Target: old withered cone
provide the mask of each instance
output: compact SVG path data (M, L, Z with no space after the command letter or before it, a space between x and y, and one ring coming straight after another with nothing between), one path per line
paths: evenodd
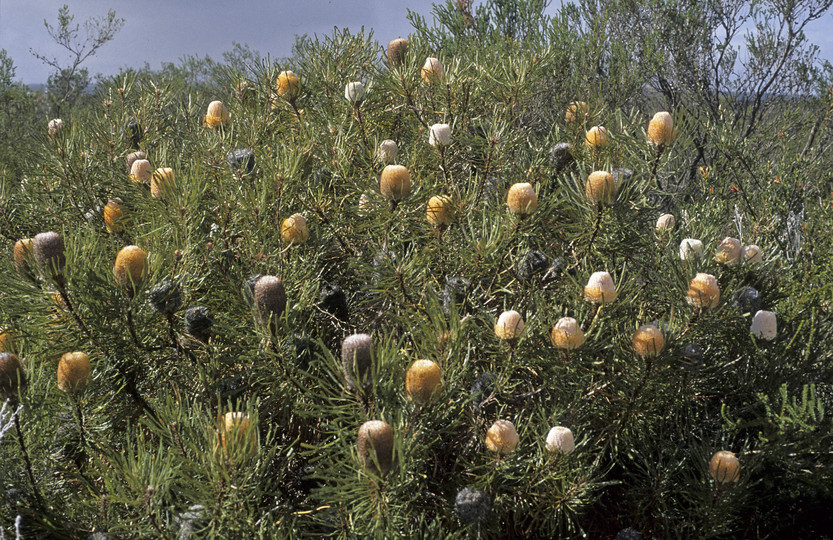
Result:
M273 328L278 318L284 313L286 306L286 293L282 280L276 276L266 275L257 280L254 287L254 301L256 312L258 319L261 324L270 324Z
M392 427L384 421L374 420L363 423L358 431L357 444L358 454L363 466L369 471L377 475L384 475L392 469L394 440Z
M366 390L372 383L371 373L374 357L373 345L371 336L364 334L354 334L344 339L342 346L342 364L346 383L348 390L353 391L361 388Z

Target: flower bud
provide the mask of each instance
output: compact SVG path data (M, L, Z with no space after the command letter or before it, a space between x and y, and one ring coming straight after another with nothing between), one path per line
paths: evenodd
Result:
M429 134L429 143L432 147L449 146L451 143L451 127L447 124L434 124L430 127Z
M571 317L564 317L559 319L551 331L551 338L556 347L562 349L571 350L579 348L585 341L585 335L575 319Z
M119 233L123 231L126 218L126 214L127 210L120 198L116 198L112 199L109 199L103 210L103 215L106 229L108 233Z
M66 260L64 242L61 236L55 232L47 232L36 235L33 240L32 246L34 257L38 264L49 272L54 278L63 275Z
M592 202L607 205L611 204L614 200L616 196L616 185L612 174L606 171L595 171L588 176L585 187L585 193L588 200Z
M33 275L29 262L33 254L33 238L29 238L19 240L15 243L13 251L14 267L19 274L32 277Z
M565 123L583 122L589 113L589 107L587 103L582 101L573 101L568 106L565 115Z
M429 223L436 227L448 226L453 222L455 210L453 202L450 196L446 195L440 196L433 196L428 200L426 213Z
M516 448L519 442L519 436L513 423L508 420L497 420L488 430L486 436L485 443L488 449L501 455L506 455L512 453Z
M679 252L680 259L685 260L692 260L703 255L703 242L697 239L687 238L682 241L680 245Z
M308 239L310 234L306 218L301 213L296 213L283 221L281 228L281 238L284 243L288 244L292 243L297 244L304 244Z
M387 49L387 56L389 64L396 66L400 65L403 61L409 45L409 42L403 38L398 38L389 42Z
M520 313L514 310L510 310L501 313L494 327L494 332L497 337L502 340L515 340L519 338L525 327L525 323Z
M639 327L633 336L632 343L636 355L645 358L653 358L659 356L665 347L665 339L661 330L655 324L647 324Z
M721 243L716 250L714 260L719 263L734 266L739 262L741 254L741 245L739 240L731 237L726 237Z
M536 211L538 204L538 200L537 195L533 187L530 183L516 183L511 186L507 195L507 206L512 213L521 217L525 217L530 215Z
M455 511L464 523L475 523L485 521L488 517L491 505L491 499L485 492L468 487L465 487L457 493L455 500Z
M675 139L675 131L673 125L673 120L671 116L668 112L657 112L650 122L647 131L647 138L650 144L657 146L665 146L670 144Z
M380 162L387 164L391 164L396 161L398 147L395 141L389 139L382 141L378 149L377 156Z
M675 217L671 214L662 214L658 219L656 223L656 229L658 232L665 231L669 231L674 229L675 225Z
M410 193L411 187L410 175L408 169L401 165L388 165L382 170L380 181L380 191L383 196L390 201L397 203L404 199Z
M374 359L374 354L372 342L372 338L366 334L354 334L344 339L341 353L343 370L348 389L352 391L360 388L367 389L372 384L371 375L371 370Z
M281 279L275 276L271 276L267 275L260 278L256 281L254 288L254 303L258 320L263 324L276 321L284 312L286 307L286 295L284 286Z
M548 433L546 439L546 450L552 453L570 454L575 448L574 437L570 429L562 426L554 426Z
M157 168L152 175L150 187L151 196L155 198L163 199L173 194L175 187L175 175L173 169L169 168Z
M62 355L59 362L57 372L58 388L66 393L77 394L83 393L86 387L91 380L91 366L89 358L87 354L83 352L71 352Z
M126 289L131 297L135 290L139 289L149 270L147 258L145 251L139 247L132 244L121 249L117 255L115 263L114 271L116 283L121 287Z
M771 341L775 339L777 334L777 321L775 313L771 312L771 311L759 310L754 315L750 330L755 337L766 341Z
M57 118L49 121L48 126L48 134L53 137L59 134L63 127L63 122L61 118Z
M739 478L739 461L734 453L727 451L718 451L711 457L709 465L709 474L716 482L720 486L737 482Z
M293 102L298 96L300 89L300 78L292 71L283 71L278 75L277 82L277 94L288 101Z
M384 421L374 420L363 423L358 431L357 444L358 453L361 463L367 470L376 475L383 475L390 471L393 461L394 436L391 426Z
M208 107L206 116L204 118L204 122L208 127L213 128L227 126L230 122L230 116L224 104L220 101L212 101Z
M347 100L352 104L356 105L360 104L363 100L365 96L365 88L362 82L358 81L356 82L350 82L346 84L345 89L344 95Z
M131 165L129 177L135 183L146 183L151 181L152 175L152 168L150 162L146 159L135 159Z
M257 436L257 432L252 424L248 415L242 412L234 412L230 411L225 413L220 424L220 439L222 448L229 448L240 447L248 444L249 450L256 452L258 448Z
M0 354L0 403L10 399L15 404L17 400L18 394L26 385L26 378L24 370L18 358L15 354L5 352Z
M742 263L761 263L763 260L762 255L762 251L760 247L756 245L747 245L742 248L741 252L740 259Z
M444 70L440 61L434 57L428 57L423 66L420 73L422 80L427 84L429 84L441 81L444 77Z
M584 288L584 292L585 300L593 303L602 304L612 303L617 298L618 294L611 276L608 272L600 271L592 274L589 279L587 284Z
M690 305L700 308L708 309L716 307L720 298L720 292L716 278L712 275L704 273L699 273L691 280L687 296L687 300Z
M600 150L608 145L608 137L607 130L602 126L595 126L586 132L585 142L588 147L593 150Z
M409 398L420 404L424 404L430 401L433 396L438 390L441 384L441 369L436 363L430 360L417 360L411 365L406 374L406 393Z
M143 151L136 151L129 154L126 158L127 171L131 171L133 164L138 160L146 160L148 155Z

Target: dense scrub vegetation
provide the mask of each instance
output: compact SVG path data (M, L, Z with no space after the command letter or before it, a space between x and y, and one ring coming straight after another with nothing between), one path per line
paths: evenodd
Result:
M5 77L0 100L18 105L0 110L0 355L0 536L127 538L372 536L391 537L638 538L723 537L819 537L829 534L827 508L833 500L831 437L833 302L831 70L804 40L803 25L825 14L831 2L580 2L545 17L543 0L459 1L435 6L433 26L414 12L407 48L384 50L371 34L334 30L331 36L299 39L291 58L273 62L240 45L220 63L192 58L158 72L140 68L100 79L94 94L61 110L61 123L51 122L50 105ZM733 48L745 22L750 34L743 55Z

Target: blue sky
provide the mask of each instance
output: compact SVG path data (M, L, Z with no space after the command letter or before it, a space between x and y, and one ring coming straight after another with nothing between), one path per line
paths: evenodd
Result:
M430 19L432 0L131 0L0 0L0 49L6 49L17 67L17 79L29 83L44 83L51 70L30 54L30 48L63 59L59 48L52 43L43 24L44 18L54 25L59 7L67 2L78 23L91 16L100 16L113 9L127 21L115 38L84 64L93 73L116 73L120 67L149 65L157 69L162 61L174 61L187 54L221 59L224 51L232 50L233 42L245 43L262 54L270 53L274 57L288 56L296 34L328 34L335 25L356 31L364 27L374 29L376 39L384 43L401 35L406 36L411 28L406 18L408 8ZM833 62L833 13L829 13L807 30L808 39L821 47L823 57ZM559 1L547 8L553 13Z

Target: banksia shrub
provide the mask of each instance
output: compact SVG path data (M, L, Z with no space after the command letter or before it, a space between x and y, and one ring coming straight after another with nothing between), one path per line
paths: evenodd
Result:
M402 64L404 57L408 50L409 42L403 38L397 38L390 41L387 47L387 58L390 65L394 66L398 66Z
M590 202L605 205L611 205L616 196L616 186L615 181L611 173L604 171L594 171L588 177L585 186L585 195Z
M485 442L487 449L500 455L507 455L514 452L519 442L519 436L513 423L508 420L497 420L487 431Z
M175 187L175 175L173 169L169 168L158 168L153 172L150 185L150 190L152 197L160 199L165 199L173 195Z
M432 196L427 203L426 214L429 223L436 227L444 227L450 225L454 220L455 209L451 197L447 195Z
M357 442L357 448L360 461L363 467L377 476L385 475L392 468L393 460L394 438L391 426L384 421L372 420L361 425L358 431Z
M720 292L716 278L712 275L704 273L699 273L690 281L687 297L688 303L695 307L708 309L716 307L720 298Z
M523 218L528 216L535 212L538 206L538 200L537 195L533 187L530 183L516 183L511 186L507 194L507 206L511 212Z
M16 355L8 352L4 352L0 354L0 403L10 399L14 404L17 400L18 393L26 386L26 378L24 369Z
M342 345L341 355L343 371L348 390L354 391L360 389L368 389L372 383L371 373L374 359L374 354L372 338L366 334L354 334L344 339Z
M608 134L606 129L602 126L595 126L588 130L585 136L585 142L588 147L593 150L600 150L604 148L608 145Z
M121 249L117 255L114 268L114 272L116 284L128 291L130 297L138 289L140 288L149 270L146 252L141 248L134 245L130 245Z
M282 221L281 229L281 238L285 244L304 244L309 238L309 230L306 218L301 213L296 213Z
M82 394L91 380L91 366L89 358L87 354L83 352L70 352L62 355L59 362L57 373L58 388L64 392L72 394Z
M575 444L573 434L569 428L561 426L556 426L551 428L546 437L546 450L551 453L558 453L566 455L572 453L575 448Z
M411 183L410 174L407 168L401 165L387 165L382 171L380 179L380 191L383 196L393 204L399 203L410 193L411 187Z
M47 232L36 235L33 240L32 247L35 259L42 269L54 277L58 277L63 275L65 265L66 261L65 256L65 248L63 239L57 232Z
M556 347L562 349L571 350L579 348L585 341L585 336L576 319L569 317L564 317L559 319L551 331L551 338Z
M525 327L525 323L520 313L514 310L502 312L494 326L494 334L501 340L510 341L517 340L521 335Z
M120 198L115 198L113 199L109 199L103 210L103 215L106 229L108 233L118 233L123 232L127 209Z
M275 276L266 275L257 280L254 287L254 301L257 317L261 324L274 323L281 317L285 310L287 300L284 286L282 280Z
M606 304L612 302L617 298L618 294L611 276L608 272L600 271L592 274L589 279L587 284L584 288L584 296L587 301L597 304Z
M441 384L441 379L442 375L440 367L434 362L430 360L417 360L411 365L406 374L406 393L409 398L419 404L424 404L428 403L438 390Z
M665 338L659 328L653 324L639 326L633 337L632 342L633 349L637 356L648 358L653 358L659 355L665 348Z
M434 57L427 57L421 69L420 74L423 81L427 84L437 83L444 79L444 70L440 61Z
M739 478L740 468L739 460L734 453L727 451L718 451L711 457L709 465L709 474L714 479L718 486L723 486L737 482Z
M647 139L652 145L660 147L670 145L674 138L674 133L673 120L669 112L657 112L649 123L647 131Z
M223 127L228 125L230 122L230 117L228 111L225 106L221 101L215 100L209 104L204 120L205 125L211 128Z

